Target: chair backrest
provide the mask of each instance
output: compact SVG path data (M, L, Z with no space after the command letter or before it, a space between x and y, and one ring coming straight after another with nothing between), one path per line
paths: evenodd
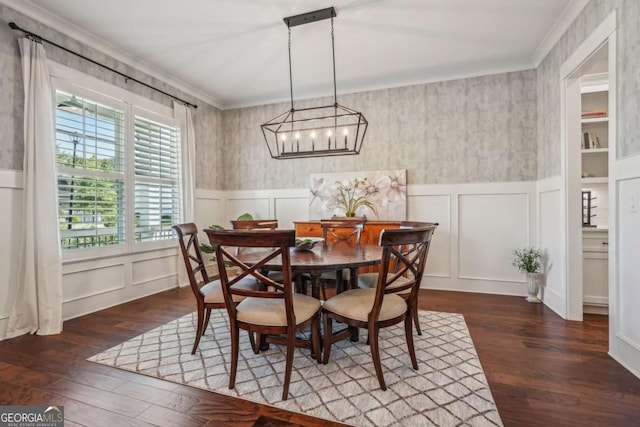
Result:
M203 259L197 234L198 233L197 226L193 223L186 223L184 224L177 224L172 227L175 231L178 237L180 247L184 262L188 275L191 287L197 298L203 298L199 288L210 281ZM196 275L201 274L202 280L200 281Z
M345 242L358 245L360 244L362 231L365 223L365 220L361 218L333 218L329 220L321 220L320 225L322 229L322 236L324 240L324 244Z
M376 297L373 310L378 312L372 313L377 317L385 294L392 293L399 293L410 289L409 302L414 302L420 286L432 237L437 225L431 224L423 227L411 228L385 229L380 233L380 246L384 247L378 276L378 282L376 288ZM397 282L402 277L408 280Z
M230 220L233 229L275 229L278 227L278 223L277 219L271 219L269 220Z
M292 301L293 290L289 248L295 247L295 230L205 230L209 237L211 244L216 247L216 256L220 272L220 279L225 300L230 315L235 317L236 311L235 304L231 303L233 295L249 297L272 298L284 298L286 307L288 324L294 327L295 323ZM265 264L279 256L282 267L282 283L276 282L261 271ZM264 289L256 290L249 290L233 286L243 279L251 276L264 285ZM243 255L249 253L251 257L251 262L241 260L242 256L237 254L232 248L252 248L256 249L249 252L241 251ZM238 267L239 271L235 277L229 277L224 267L225 263Z
M440 224L436 222L434 223L430 222L410 221L402 221L400 224L399 228L404 229L411 229L427 227L434 225L437 226Z

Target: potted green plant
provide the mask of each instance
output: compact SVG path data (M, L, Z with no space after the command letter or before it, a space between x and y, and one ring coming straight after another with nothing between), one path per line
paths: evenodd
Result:
M212 267L217 271L216 255L215 254L216 246L204 243L200 243L200 249L202 253L209 254L212 256L204 263ZM237 270L232 263L226 261L225 265L232 268L227 268L228 273L231 275L235 275ZM208 227L210 229L220 230L224 230L225 228L219 225L215 224Z
M367 200L362 188L366 185L367 181L366 177L362 179L355 178L353 182L345 181L337 181L335 183L339 193L338 200L338 205L345 213L345 217L355 217L357 210L361 207L366 207L376 214L375 206L371 201Z
M242 221L250 221L254 219L252 215L249 213L244 213L239 216L238 216L237 220Z
M526 298L527 302L538 303L542 301L537 297L539 289L538 279L540 274L542 253L539 249L530 247L530 248L517 249L513 251L514 258L512 264L521 272L526 274L527 280L527 287L528 295Z
M200 243L200 250L202 253L211 254L211 258L208 260L212 262L215 261L215 247L209 244L204 243ZM211 225L207 228L212 229L224 229L224 227L217 225L213 224L215 225Z

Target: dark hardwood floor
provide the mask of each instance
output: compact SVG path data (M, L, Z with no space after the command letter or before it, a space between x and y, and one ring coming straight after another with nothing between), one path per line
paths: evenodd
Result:
M26 336L0 342L0 405L16 404L25 405L62 404L65 408L66 426L137 426L148 425L171 426L253 426L301 425L306 426L336 425L318 419L240 400L88 362L84 359L116 344L192 311L194 302L189 288L155 295L65 322L64 333L54 336ZM435 291L421 291L420 308L430 310L462 313L466 320L503 422L507 426L561 426L565 425L640 426L640 381L607 355L608 321L606 316L587 315L584 322L566 322L542 305L530 304L518 297Z

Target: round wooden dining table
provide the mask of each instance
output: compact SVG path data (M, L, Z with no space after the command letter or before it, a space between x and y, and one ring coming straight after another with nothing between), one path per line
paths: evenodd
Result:
M366 244L354 245L346 243L334 243L332 244L319 244L311 250L302 251L291 248L290 260L293 277L303 273L310 275L312 288L312 296L320 298L320 277L323 272L335 271L337 283L341 282L343 269L350 269L349 289L357 288L358 278L358 269L362 267L379 264L382 256L382 246ZM260 254L240 251L238 258L249 265L261 259ZM278 256L263 266L265 270L277 271L282 270L282 262Z

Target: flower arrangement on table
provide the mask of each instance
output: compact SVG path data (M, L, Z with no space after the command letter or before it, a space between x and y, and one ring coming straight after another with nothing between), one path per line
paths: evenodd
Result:
M354 217L359 208L366 207L376 214L376 210L374 204L366 198L366 192L364 191L367 184L367 179L366 177L362 179L356 178L352 181L336 181L336 186L338 190L336 205L344 211L346 217Z

